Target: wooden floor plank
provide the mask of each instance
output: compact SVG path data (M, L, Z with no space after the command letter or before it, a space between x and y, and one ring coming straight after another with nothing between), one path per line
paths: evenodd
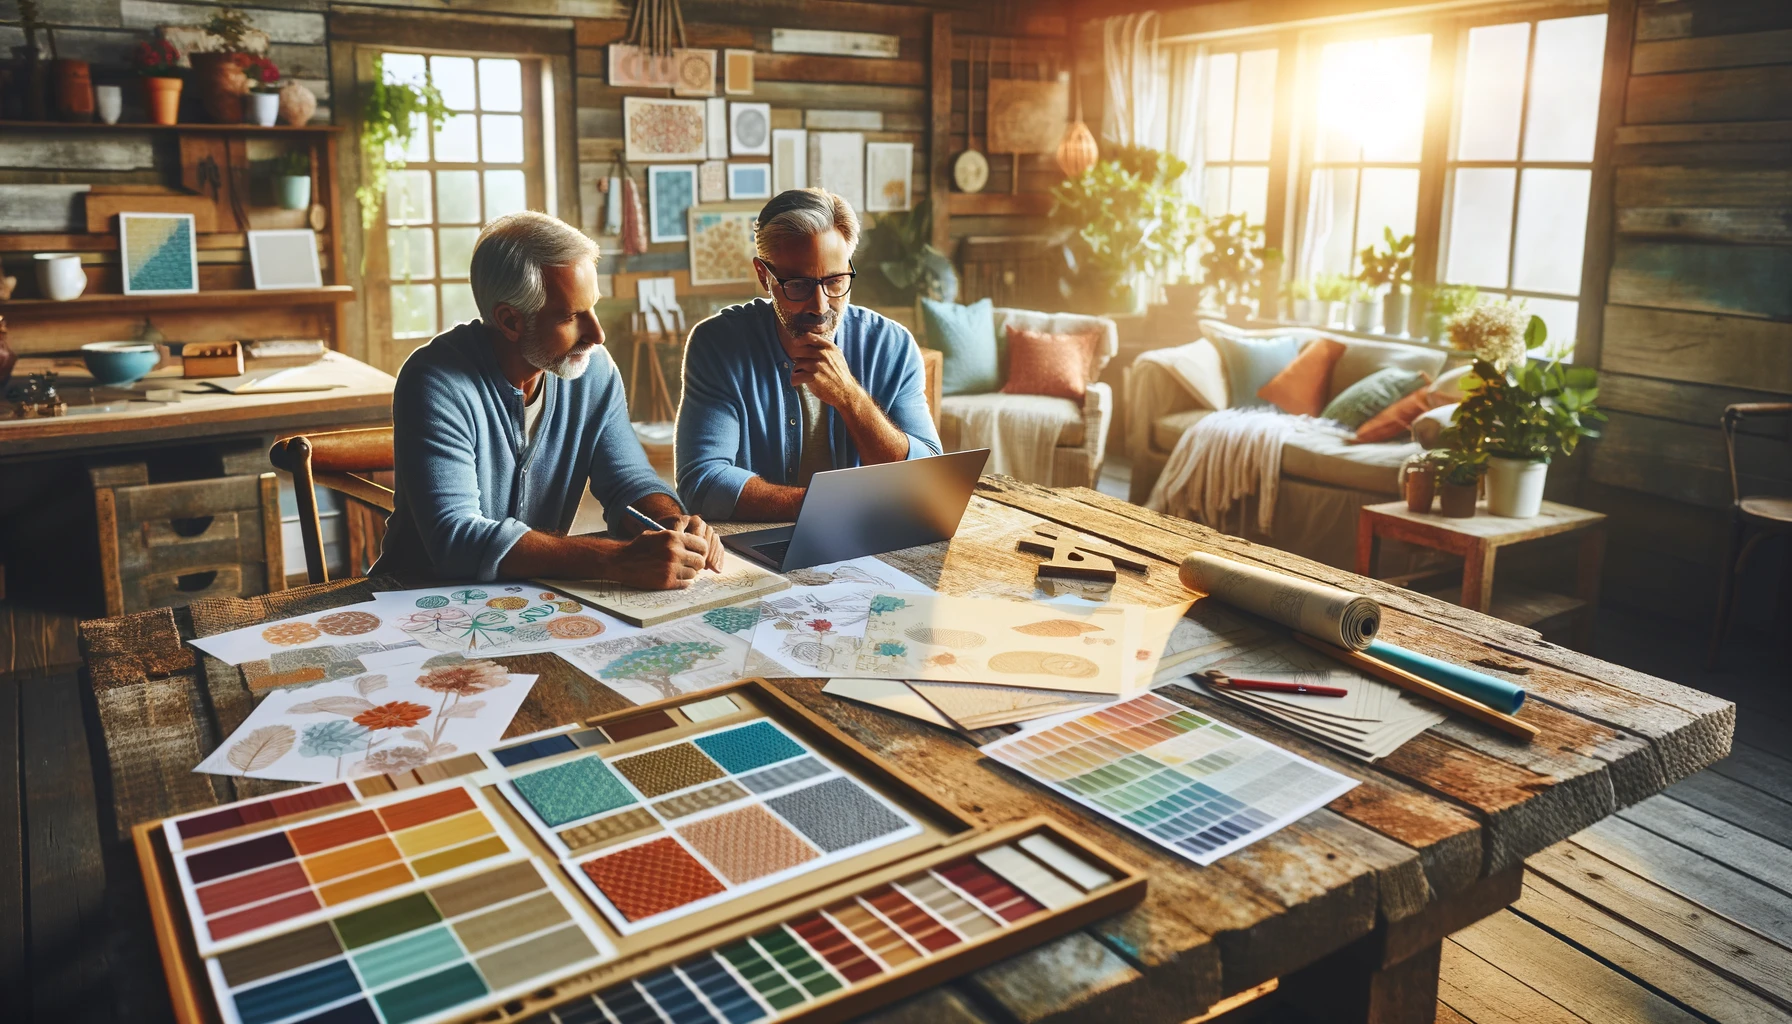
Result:
M1723 863L1763 884L1792 896L1792 850L1773 841L1664 794L1652 797L1619 813L1620 817Z
M1772 796L1767 793L1724 776L1707 773L1699 773L1675 784L1666 791L1669 795L1724 820L1765 837L1782 846L1792 847L1792 803Z
M1456 933L1451 939L1496 968L1524 981L1529 987L1589 1021L1610 1024L1703 1024L1696 1016L1607 967L1507 910L1489 917Z
M1787 1009L1714 972L1678 950L1622 922L1554 882L1533 875L1513 909L1524 918L1572 942L1603 961L1696 1012L1726 1024L1783 1024Z
M1784 945L1792 945L1792 898L1765 886L1720 863L1626 821L1613 817L1573 837L1574 842L1719 914Z
M27 911L24 848L25 838L20 770L19 683L9 674L0 673L0 1019L22 1021L30 1019L30 987L28 980L26 915Z
M1436 1010L1435 1024L1477 1024L1440 1001Z
M1569 840L1531 857L1526 864L1532 875L1552 881L1590 901L1617 920L1681 952L1707 968L1771 1000L1792 1009L1792 952L1764 937Z
M1733 746L1731 756L1712 765L1711 771L1764 792L1781 800L1792 802L1792 761L1752 745L1738 742Z
M1475 1024L1591 1024L1582 1017L1561 1006L1453 940L1443 942L1439 982L1439 1002Z

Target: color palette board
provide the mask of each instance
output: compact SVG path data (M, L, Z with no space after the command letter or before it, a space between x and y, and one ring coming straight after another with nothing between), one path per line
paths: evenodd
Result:
M333 784L169 821L163 826L199 953L207 956L332 916L523 855L514 836L476 788L461 781L452 781L363 803L346 784Z
M982 752L1196 863L1206 865L1269 834L1319 808L1356 786L1357 781L1151 693L1092 711L1043 720L1038 726L982 746Z
M576 899L537 861L520 861L395 897L246 945L206 960L207 975L226 1024L418 1024L466 1018L540 988L548 980L594 967L615 956L615 948L578 907Z
M622 935L633 934L922 833L920 825L901 809L801 742L785 727L763 718L718 726L611 756L579 747L572 735L530 740L529 753L559 747L556 756L509 764L512 775L498 787L521 817L560 858L572 878ZM635 739L648 735L627 722L609 731ZM500 762L512 757L516 747L492 752Z

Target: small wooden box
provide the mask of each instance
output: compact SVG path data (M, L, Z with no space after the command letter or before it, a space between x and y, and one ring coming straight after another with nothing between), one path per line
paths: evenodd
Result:
M980 827L851 738L762 680L750 679L512 740L496 751L452 757L414 770L323 785L134 827L135 844L177 1019L184 1024L219 1021L221 1005L238 1005L269 971L262 953L291 948L301 932L316 938L352 930L324 922L426 900L460 933L462 918L436 893L486 891L501 872L522 872L559 897L533 927L558 929L564 916L611 948L606 958L567 969L536 966L537 974L436 1009L430 1021L521 1021L549 1009L578 1010L592 1019L660 997L667 987L716 996L701 977L758 1006L758 1022L839 1022L933 987L1123 910L1144 898L1146 876L1044 817ZM769 884L655 923L619 929L576 874L608 851L665 840L690 823L761 803L778 812L778 796L829 782L844 774L912 819L919 833L773 877ZM235 941L213 937L215 956L200 956L195 913L204 913L208 936L221 917L194 908L181 884L199 858L236 861L238 851L279 845L295 826L293 849L360 819L408 817L410 806L449 797L472 802L517 849L491 856L496 867L402 884L337 909L310 910ZM511 780L594 757L611 766L632 754L700 747L691 741L763 721L793 737L806 749L777 765L820 760L831 773L760 790L751 769L725 768L754 791L696 811L676 810L652 831L607 836L569 854L553 846ZM661 797L644 794L604 815L664 817ZM363 955L345 938L342 953L305 953L324 967ZM784 976L764 988L742 954ZM433 975L385 984L427 990ZM317 968L282 961L290 977L307 977ZM230 981L232 970L261 971L260 976ZM356 998L380 999L371 981ZM500 885L495 899L516 899L515 891ZM682 710L699 702L708 705L701 716ZM1005 895L989 888L990 878L1008 885Z
M183 377L187 379L240 376L244 373L244 356L242 343L232 340L206 342L188 342L182 349Z

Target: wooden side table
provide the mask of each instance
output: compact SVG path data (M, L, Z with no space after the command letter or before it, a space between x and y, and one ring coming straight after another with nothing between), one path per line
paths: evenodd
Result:
M1573 641L1581 651L1589 648L1598 596L1604 544L1604 514L1548 501L1543 502L1539 515L1524 520L1491 515L1482 501L1472 519L1409 511L1403 500L1362 507L1359 518L1356 572L1373 578L1381 539L1390 538L1461 556L1464 560L1460 605L1526 626L1569 613L1577 615ZM1572 597L1518 586L1503 587L1496 597L1494 586L1496 554L1501 547L1567 533L1579 533L1576 592Z

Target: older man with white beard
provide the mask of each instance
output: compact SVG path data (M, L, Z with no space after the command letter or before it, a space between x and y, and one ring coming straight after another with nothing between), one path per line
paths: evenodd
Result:
M700 570L720 568L723 549L711 527L685 511L653 471L632 429L619 372L602 348L605 338L592 308L598 297L596 244L563 222L539 213L518 213L495 220L480 234L471 259L470 285L482 319L454 327L413 352L400 370L393 399L396 492L383 552L373 571L478 581L539 576L611 580L643 588L669 589L687 586ZM609 536L567 536L586 486L603 505ZM625 510L631 505L665 528L650 532Z

